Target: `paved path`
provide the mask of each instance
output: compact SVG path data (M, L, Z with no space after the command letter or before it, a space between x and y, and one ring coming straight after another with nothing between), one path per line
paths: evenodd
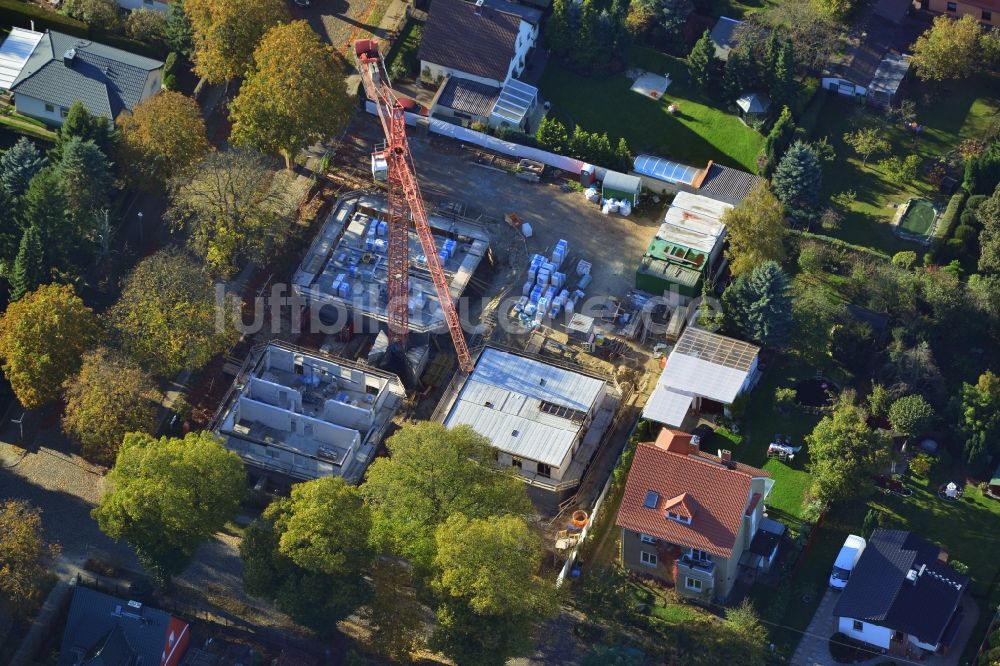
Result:
M792 659L793 666L834 666L835 664L829 652L828 641L831 635L837 631L837 622L832 613L834 606L839 598L840 592L832 589L827 589L802 639Z

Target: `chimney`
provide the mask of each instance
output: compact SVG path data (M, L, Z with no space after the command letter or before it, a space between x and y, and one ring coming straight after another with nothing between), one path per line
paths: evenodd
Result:
M73 64L76 54L75 49L69 49L64 53L63 60L65 66L71 68Z
M474 13L478 16L482 16L483 14L484 0L476 0Z
M943 549L939 551L937 560L943 563L947 563L949 559L949 554Z
M718 449L718 455L721 461L725 463L731 462L732 458L731 451L724 449Z
M696 435L692 435L690 439L689 446L689 454L697 456L700 452L700 437Z

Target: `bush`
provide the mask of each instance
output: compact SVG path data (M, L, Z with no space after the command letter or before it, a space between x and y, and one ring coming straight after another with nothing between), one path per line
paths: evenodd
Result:
M965 200L966 194L962 191L952 196L944 213L939 220L935 234L938 243L945 239L950 238L961 214Z
M974 195L969 197L968 201L966 203L966 208L971 211L977 210L982 203L990 197L983 195Z
M806 273L818 273L824 270L826 263L826 253L821 246L814 244L804 246L799 254L797 263L800 269Z
M902 270L910 270L915 265L917 258L915 251L902 251L895 254L892 258L892 264L896 267Z
M534 136L526 134L515 128L503 125L496 129L496 137L504 141L532 147L536 146L536 140Z
M926 479L934 464L934 460L930 455L921 452L912 457L909 462L909 472L915 476Z
M989 635L988 642L990 648L995 648L1000 647L1000 629L998 629Z
M166 16L161 12L144 8L131 11L126 19L125 30L127 36L140 42L164 44L167 26Z
M814 98L821 89L820 80L815 77L809 76L804 78L798 88L794 99L791 104L791 109L792 113L795 118L800 118L811 103L813 102Z
M968 574L969 568L966 564L958 560L950 560L948 563L957 573L965 575Z
M67 15L80 20L91 26L110 31L116 31L120 30L122 23L121 11L117 4L114 0L65 0L63 4L63 10Z
M788 387L782 387L775 390L775 403L778 408L783 411L786 411L793 407L796 401L797 393L796 389Z
M965 243L977 240L978 234L975 228L963 223L956 228L954 234L954 239L959 240Z

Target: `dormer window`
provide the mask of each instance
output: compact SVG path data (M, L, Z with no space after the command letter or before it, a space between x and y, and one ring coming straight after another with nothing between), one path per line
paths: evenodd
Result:
M667 511L666 514L667 519L686 524L691 525L691 516L684 515L671 511Z

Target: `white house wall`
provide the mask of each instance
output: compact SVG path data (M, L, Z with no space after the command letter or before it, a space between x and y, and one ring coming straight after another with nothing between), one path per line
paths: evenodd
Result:
M50 124L58 126L63 123L59 105L53 105L53 111L49 112L45 107L46 102L35 98L15 93L14 96L16 110L22 114L42 121Z
M890 629L865 622L862 625L862 630L858 631L854 629L854 619L845 617L839 618L839 628L840 632L852 638L886 649L890 648L891 635L892 633Z

